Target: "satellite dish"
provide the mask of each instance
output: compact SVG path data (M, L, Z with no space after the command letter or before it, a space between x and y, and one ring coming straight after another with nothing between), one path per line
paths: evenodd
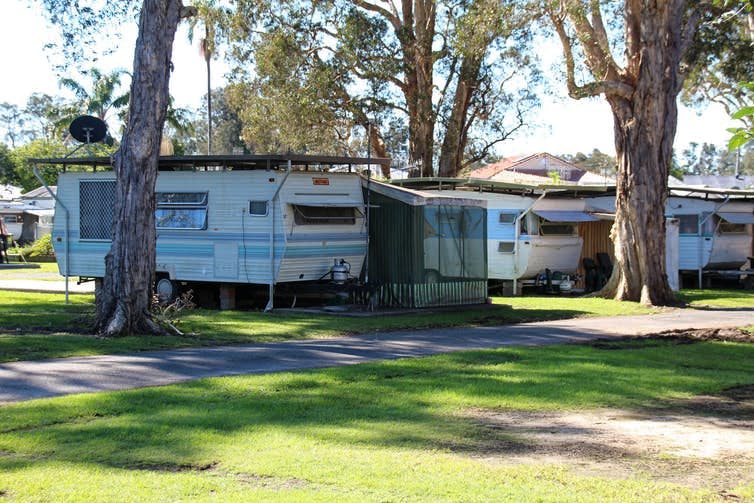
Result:
M82 115L73 120L69 127L70 134L79 142L88 144L100 142L106 138L107 134L107 126L105 122L96 117L87 115Z

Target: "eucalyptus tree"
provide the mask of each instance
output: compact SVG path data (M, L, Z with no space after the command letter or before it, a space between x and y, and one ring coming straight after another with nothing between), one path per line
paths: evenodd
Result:
M11 148L15 148L17 142L19 142L23 136L23 130L25 126L26 117L23 111L18 105L12 103L4 102L0 104L0 127L3 129L4 139L10 142Z
M527 61L524 57L530 14L522 2L503 3L491 0L408 0L373 2L366 0L340 0L317 2L240 0L230 34L235 42L230 54L236 63L232 100L244 121L247 140L262 141L266 148L354 146L353 126L362 126L373 135L370 139L376 154L388 156L388 144L380 126L399 116L407 122L409 161L420 175L431 176L437 163L443 174L453 175L468 161L472 143L475 158L481 157L523 122L523 103L532 98L526 79ZM509 90L522 91L521 101Z
M615 244L616 268L601 294L623 300L632 300L655 305L667 305L675 301L668 283L665 268L665 224L664 211L677 122L677 98L683 86L685 76L681 65L696 33L701 11L697 3L684 0L629 0L606 2L579 0L556 0L547 4L549 17L563 46L568 94L577 99L603 95L611 108L614 121L614 137L618 167L617 178L616 217L612 232ZM604 19L621 24L622 36L611 36L611 27Z
M78 106L58 96L52 96L42 93L33 93L28 97L24 110L26 117L26 127L25 131L30 140L41 139L50 140L63 138L67 131L71 118L75 116L74 110L78 110Z
M194 13L193 9L185 8L180 0L144 0L140 2L100 2L98 8L83 6L76 0L40 0L51 19L63 32L62 53L75 61L80 61L82 45L93 39L106 25L121 22L138 12L138 34L135 50L127 121L119 148L112 159L116 177L112 245L106 257L106 271L97 300L96 324L100 333L110 336L135 333L162 333L163 329L153 320L150 314L155 268L155 185L160 142L169 100L168 86L171 68L172 44L181 18Z
M217 154L231 154L238 151L244 152L248 148L242 138L243 124L235 110L229 105L227 88L218 88L213 90L212 110L213 138L212 143L213 152ZM208 127L208 118L209 112L206 100L199 108L196 115L197 119L192 125L193 133L200 152L205 151L209 136Z

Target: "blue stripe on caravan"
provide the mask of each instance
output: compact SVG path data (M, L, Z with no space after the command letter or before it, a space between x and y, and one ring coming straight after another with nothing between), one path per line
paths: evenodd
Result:
M255 242L269 243L269 233L228 233L205 231L188 231L176 232L157 231L158 242L162 240L199 241L222 241ZM286 240L293 243L309 241L353 241L366 239L366 234L362 233L297 233L291 234L279 233L275 235L275 241ZM110 240L80 240L79 230L69 230L69 238L71 242L78 241L89 243L102 243L106 242L109 246ZM55 231L52 236L54 240L64 239L65 235L64 231Z
M70 253L107 253L111 247L111 242L81 242L71 241L69 248ZM59 243L63 253L65 252L65 247L63 243Z
M214 257L214 247L212 244L206 245L162 243L158 242L156 247L157 255L170 255L183 256L188 255L196 257Z
M247 241L269 241L269 233L227 233L211 231L186 231L182 232L170 231L171 232L161 231L157 232L158 239L175 240L184 240L191 241L195 240L208 241L241 241L245 239ZM278 234L275 239L282 239L283 234Z
M238 254L239 260L246 259L264 259L269 258L270 254L269 251L269 247L261 246L241 246L238 247ZM281 246L275 246L275 256L278 260L284 253L284 248Z
M366 240L366 234L362 233L322 233L320 234L316 233L298 234L294 232L293 234L287 236L287 241L290 242L315 241L320 241L324 240L329 241L347 241Z
M199 231L196 233L189 233L192 231L185 231L187 233L159 231L157 239L195 240L264 242L269 242L269 233L245 233L215 232ZM274 240L286 240L290 242L315 241L335 241L366 240L366 233L298 233L294 231L292 234L282 233L277 233Z
M282 256L295 258L349 255L360 255L366 253L366 243L361 239L354 243L322 246L319 242L296 242L287 246L281 241L275 242L275 254L278 259ZM211 258L215 255L214 243L204 238L202 243L188 242L165 242L161 239L157 244L157 254L161 256L187 256ZM248 240L244 243L238 243L238 258L256 259L269 257L269 244L267 240L254 242ZM71 240L69 250L71 254L79 253L84 254L105 254L110 250L111 242L107 241L79 241ZM56 243L63 254L62 243Z

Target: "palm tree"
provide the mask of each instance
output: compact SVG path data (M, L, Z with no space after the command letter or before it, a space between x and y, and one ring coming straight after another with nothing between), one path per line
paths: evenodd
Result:
M99 118L104 121L108 118L108 114L112 111L117 111L125 107L129 100L129 93L117 94L121 87L121 76L128 73L121 69L114 70L108 74L104 74L100 70L93 68L88 72L91 77L91 84L89 88L70 78L64 78L60 80L60 85L72 91L78 100L78 104L82 111Z
M55 125L59 129L66 130L71 121L83 113L92 115L106 122L115 113L122 119L122 112L129 103L130 95L128 91L120 93L122 75L129 75L125 70L117 69L106 74L96 68L92 68L87 74L91 77L91 83L83 84L71 78L63 78L59 80L59 85L70 90L74 93L76 100L62 115Z
M227 10L220 7L215 7L215 0L205 0L194 3L197 10L197 15L191 18L188 33L189 42L193 43L194 31L199 21L204 25L204 32L203 36L199 41L199 47L200 53L206 63L207 73L207 98L208 154L212 154L212 101L211 78L211 60L215 52L216 46L216 30L222 28L222 18L228 15Z

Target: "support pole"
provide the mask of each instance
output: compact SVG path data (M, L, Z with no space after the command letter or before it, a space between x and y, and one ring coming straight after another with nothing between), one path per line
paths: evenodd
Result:
M370 255L369 251L370 247L370 216L371 172L371 123L367 123L367 130L368 142L367 146L368 150L367 154L368 166L366 200L365 216L366 236L365 272L364 284L369 285L369 259Z
M281 190L292 170L292 163L289 158L287 165L287 171L272 197L269 201L269 210L271 222L269 239L270 243L270 249L269 253L270 257L270 276L268 296L268 302L265 308L265 312L271 312L274 306L275 264L275 253L274 248L275 242L274 238L275 232L275 201L278 197Z
M64 241L65 239L64 269L65 267L65 303L69 305L69 223L69 211L57 196L49 187L40 175L36 166L33 166L32 170L36 178L47 191L52 196L56 202L63 210L65 214Z

